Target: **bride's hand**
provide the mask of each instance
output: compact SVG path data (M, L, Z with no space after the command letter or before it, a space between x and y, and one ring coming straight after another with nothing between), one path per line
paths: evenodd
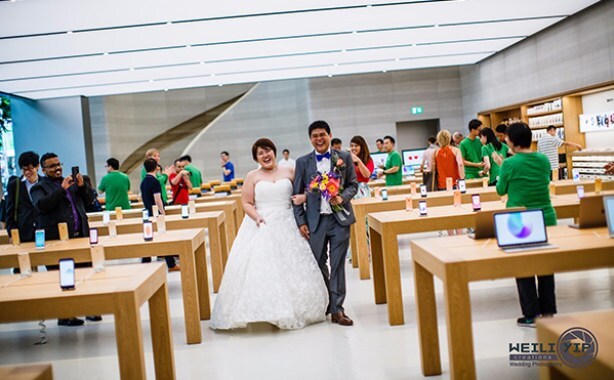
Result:
M293 204L297 206L301 205L306 202L307 196L306 198L306 194L296 194L291 197Z
M256 218L256 223L259 228L261 224L266 224L266 223L263 217L259 215Z

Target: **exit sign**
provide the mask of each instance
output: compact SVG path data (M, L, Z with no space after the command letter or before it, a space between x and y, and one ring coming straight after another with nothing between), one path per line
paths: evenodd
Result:
M411 113L414 115L424 114L423 113L424 110L422 106L412 106L411 109Z

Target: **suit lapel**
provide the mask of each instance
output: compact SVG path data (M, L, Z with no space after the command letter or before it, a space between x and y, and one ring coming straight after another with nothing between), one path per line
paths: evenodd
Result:
M309 183L314 175L318 173L317 162L315 150L309 155L309 166L307 182Z

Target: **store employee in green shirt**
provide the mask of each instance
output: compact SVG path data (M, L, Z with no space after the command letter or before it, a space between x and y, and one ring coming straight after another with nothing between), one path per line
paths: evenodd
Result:
M515 154L511 157L504 160L501 165L496 190L499 195L508 195L506 207L525 207L529 209L543 209L546 225L551 226L558 224L555 211L551 203L549 191L550 175L550 164L548 158L542 153L534 152L530 149L532 138L532 131L523 121L509 126L507 130L507 144ZM535 327L535 319L539 317L546 317L551 316L557 312L556 304L554 275L549 275L537 276L538 287L536 285L534 276L516 279L523 316L517 320L517 325L523 327Z
M465 168L465 173L466 179L478 178L480 177L479 173L485 165L482 158L482 143L478 137L482 126L482 122L476 119L474 119L469 122L469 134L466 138L462 140L459 147L462 155Z
M179 160L183 162L185 166L184 169L190 173L190 181L193 187L199 190L202 183L202 175L199 169L192 165L192 159L190 155L183 155Z
M161 193L163 204L168 204L168 198L166 188L166 184L168 180L169 175L174 172L174 167L170 166L166 167L163 172L160 164L160 151L154 148L152 148L146 151L145 159L154 158L158 164L159 169L156 173L156 177L160 184L162 191ZM141 183L148 174L143 166L141 174Z
M400 154L394 149L396 143L394 138L390 136L386 136L384 139L384 146L383 144L384 151L388 153L388 156L384 168L380 175L385 175L386 186L393 186L402 185L402 158Z
M105 208L110 211L115 210L116 207L120 207L125 210L131 208L128 195L130 188L130 181L128 175L119 171L120 162L114 158L109 158L106 162L105 166L107 173L102 179L99 185L98 189L101 193L105 193Z

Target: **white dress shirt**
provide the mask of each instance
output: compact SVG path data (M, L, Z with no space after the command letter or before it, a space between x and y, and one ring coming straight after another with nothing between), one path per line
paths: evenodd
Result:
M326 158L322 158L319 162L316 157L317 169L319 173L329 172L331 169L331 163L330 159ZM332 214L332 210L329 202L322 195L320 206L320 214ZM332 155L331 149L329 148L328 152ZM316 151L316 155L318 154Z
M278 166L283 167L289 167L294 169L295 167L295 160L294 160L290 158L287 160L286 160L282 158L278 163Z

